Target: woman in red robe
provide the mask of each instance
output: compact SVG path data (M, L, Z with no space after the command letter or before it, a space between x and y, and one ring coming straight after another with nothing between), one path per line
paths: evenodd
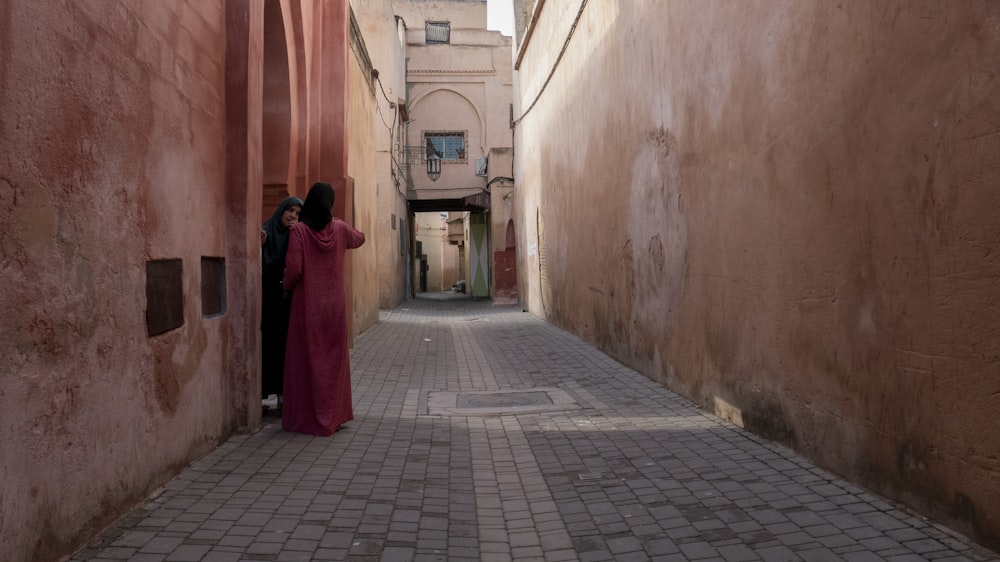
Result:
M365 242L365 235L332 215L334 192L331 184L319 182L312 186L302 207L299 223L291 228L283 284L286 290L293 291L285 363L284 398L282 421L284 430L315 435L331 435L344 423L353 419L343 260L346 250L360 247Z

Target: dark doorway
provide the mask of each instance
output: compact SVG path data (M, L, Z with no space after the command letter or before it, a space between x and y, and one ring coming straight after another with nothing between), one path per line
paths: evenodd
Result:
M418 274L419 278L418 283L418 292L427 292L427 278L428 268L427 255L422 252L422 241L416 241L416 254L419 258L419 267Z

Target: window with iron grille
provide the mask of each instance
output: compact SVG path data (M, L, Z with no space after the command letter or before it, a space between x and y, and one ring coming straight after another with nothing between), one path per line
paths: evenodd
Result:
M429 21L425 23L425 38L426 44L446 44L450 43L450 22L433 22Z
M466 140L466 131L433 131L431 132L424 132L424 144L427 149L428 154L425 154L425 158L430 155L431 146L443 162L465 162L467 157Z

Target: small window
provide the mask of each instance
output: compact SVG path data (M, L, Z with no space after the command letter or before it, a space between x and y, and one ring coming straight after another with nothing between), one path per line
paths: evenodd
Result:
M442 158L443 162L465 162L467 154L466 145L466 133L463 131L437 131L437 132L424 132L425 144L429 153L431 148Z
M446 44L450 43L450 22L425 22L425 38L427 44Z

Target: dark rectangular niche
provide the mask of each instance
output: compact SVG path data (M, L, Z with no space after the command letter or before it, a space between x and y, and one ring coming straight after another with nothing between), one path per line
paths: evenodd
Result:
M224 315L226 311L226 275L224 258L208 257L203 256L201 260L201 274L202 284L201 288L202 304L202 313L204 317L210 317Z
M148 336L153 336L164 333L182 326L184 322L182 275L182 259L169 259L167 260L155 260L146 262L146 296L147 300L146 319Z

